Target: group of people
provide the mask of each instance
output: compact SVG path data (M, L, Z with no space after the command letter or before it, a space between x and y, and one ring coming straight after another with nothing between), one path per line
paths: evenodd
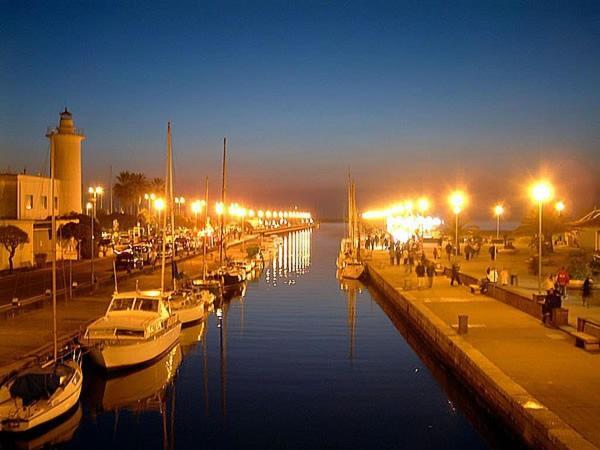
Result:
M555 274L549 273L544 283L544 287L547 293L547 298L550 296L557 296L562 301L568 299L567 288L570 281L570 275L564 266ZM583 306L588 307L592 293L592 287L593 281L588 275L584 280L582 286L581 297Z
M417 277L418 289L432 288L435 274L436 266L435 262L427 259L420 240L414 236L404 243L391 241L388 247L389 260L391 265L404 265L405 273L415 273ZM434 260L436 258L435 251L434 252Z

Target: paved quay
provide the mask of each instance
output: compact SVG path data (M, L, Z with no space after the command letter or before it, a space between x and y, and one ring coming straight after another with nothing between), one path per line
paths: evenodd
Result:
M480 393L487 401L491 397L497 399L496 405L502 405L500 413L524 434L525 439L536 447L559 448L600 448L600 354L592 354L576 347L572 338L567 334L555 329L546 327L533 317L501 302L485 296L471 294L465 286L450 287L448 277L435 277L433 288L418 290L415 274L405 274L404 266L390 266L387 253L375 251L368 265L371 282L387 296L428 339L440 355L453 358L448 361L471 388ZM458 335L456 331L458 315L468 315L469 329L467 335ZM404 291L405 280L409 280L413 287Z
M0 378L6 373L34 358L33 353L37 354L52 341L52 307L46 302L42 307L28 311L6 320L0 320ZM97 288L93 295L83 295L77 296L70 300L66 300L64 296L59 296L57 300L57 323L59 336L66 337L84 330L87 324L104 314L114 290L114 286L109 284ZM158 264L155 271L149 273L145 272L136 273L119 282L119 291L136 290L136 282L140 289L155 289L160 286L160 265ZM203 258L200 254L189 259L178 262L178 270L190 276L201 275ZM228 256L237 257L242 256L241 247L242 240L232 244L227 251ZM214 251L208 255L207 262L210 268L216 266L218 258L218 251ZM171 280L171 264L167 264L166 271L166 279ZM245 238L244 242L254 241L257 237L252 235Z

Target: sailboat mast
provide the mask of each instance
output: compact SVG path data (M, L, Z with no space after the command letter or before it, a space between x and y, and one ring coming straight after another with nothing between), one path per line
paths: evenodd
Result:
M203 273L202 278L205 282L207 273L206 266L207 241L208 219L209 198L208 183L208 175L205 179L205 212L204 223L205 223L203 239Z
M165 292L164 291L165 285L165 277L166 255L166 235L167 213L166 209L163 216L162 245L161 272L161 293ZM169 146L171 130L170 132L170 122L168 122L167 139L167 155L166 174L164 190L165 200L166 202L169 194L168 190L169 162L169 152L170 146Z
M226 209L225 203L226 199L226 164L227 142L225 137L223 143L223 151L222 174L222 183L221 198L221 202L223 209L220 219L220 250L219 257L220 267L224 266L223 265L223 257L226 250L224 244L224 236Z
M53 320L53 353L54 361L56 362L58 355L57 328L57 300L56 257L56 240L57 236L56 232L55 199L55 153L54 136L52 136L50 140L51 144L50 151L50 166L51 216L51 244L52 248L51 252L52 258L52 298Z
M176 266L175 257L176 250L175 233L175 219L174 196L173 169L173 160L172 137L170 126L169 125L168 140L168 167L169 175L168 179L169 183L169 196L167 201L168 209L170 213L171 229L172 251L172 268L171 266L172 284L173 290L177 290L177 284L175 276L175 264Z

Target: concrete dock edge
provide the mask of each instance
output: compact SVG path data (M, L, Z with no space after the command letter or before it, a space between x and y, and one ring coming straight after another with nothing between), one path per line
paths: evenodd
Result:
M382 277L372 263L367 263L368 284L375 288L391 301L402 314L425 338L433 351L440 356L474 394L482 400L533 448L552 449L595 449L599 448L590 442L515 382L480 352L460 336L426 307L417 302L409 292L401 291L392 285Z

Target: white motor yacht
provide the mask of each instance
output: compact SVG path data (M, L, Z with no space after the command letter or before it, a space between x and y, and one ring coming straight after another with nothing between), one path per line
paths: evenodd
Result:
M108 370L122 369L151 361L169 350L178 340L181 329L181 322L175 313L171 312L160 290L138 291L115 293L105 315L88 326L83 339L83 344L90 349L90 354L95 363Z

